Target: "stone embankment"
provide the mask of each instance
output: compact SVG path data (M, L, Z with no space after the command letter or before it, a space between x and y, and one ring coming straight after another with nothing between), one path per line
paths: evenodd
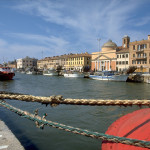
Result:
M24 150L24 148L18 140L11 131L5 124L4 122L0 120L0 150Z
M128 81L129 82L143 82L148 83L149 82L150 84L150 74L133 74L129 75L127 82Z

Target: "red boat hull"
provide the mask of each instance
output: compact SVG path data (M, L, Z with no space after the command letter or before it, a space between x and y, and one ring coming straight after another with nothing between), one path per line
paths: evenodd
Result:
M120 118L111 125L106 132L106 134L111 135L122 137L130 138L135 139L141 140L150 141L150 108L144 108L146 109L141 109L128 114ZM144 148L128 145L123 144L119 143L115 143L106 141L103 141L102 148L102 150L148 150L148 148Z
M15 73L6 73L0 72L0 80L12 80L15 75Z

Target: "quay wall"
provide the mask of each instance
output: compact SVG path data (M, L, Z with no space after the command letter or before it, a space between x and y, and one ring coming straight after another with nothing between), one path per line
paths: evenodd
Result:
M150 82L150 74L130 74L127 81L130 82L139 82L148 83L149 80Z
M11 131L6 125L3 121L0 120L0 149L11 150L25 150L24 148L15 136Z

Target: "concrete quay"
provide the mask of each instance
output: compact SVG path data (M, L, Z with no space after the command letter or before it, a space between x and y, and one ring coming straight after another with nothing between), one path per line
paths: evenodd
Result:
M0 120L0 150L25 150L24 148L18 140L11 131L6 125L3 121Z
M141 82L142 84L142 82L146 83L150 83L150 74L130 74L127 80L127 82Z

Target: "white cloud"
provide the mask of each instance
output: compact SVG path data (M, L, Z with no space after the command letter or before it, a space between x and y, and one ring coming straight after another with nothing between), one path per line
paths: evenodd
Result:
M52 36L47 36L35 34L31 34L19 33L6 33L4 34L10 37L21 39L25 40L29 42L30 41L31 43L31 41L36 43L39 44L45 45L48 46L55 45L57 48L57 46L61 46L63 47L68 44L70 43L64 39L60 37Z
M68 51L66 51L67 47L67 42L60 38L56 37L53 36L49 37L44 36L27 34L17 33L12 33L8 35L10 36L10 35L14 38L23 39L28 40L23 44L17 43L10 43L2 39L0 39L0 63L2 63L2 60L5 59L5 61L21 58L28 56L33 57L40 59L42 58L42 52L44 52L44 57L50 56L59 55L66 53L68 53ZM36 44L26 44L28 43L27 41L29 41L34 43Z

